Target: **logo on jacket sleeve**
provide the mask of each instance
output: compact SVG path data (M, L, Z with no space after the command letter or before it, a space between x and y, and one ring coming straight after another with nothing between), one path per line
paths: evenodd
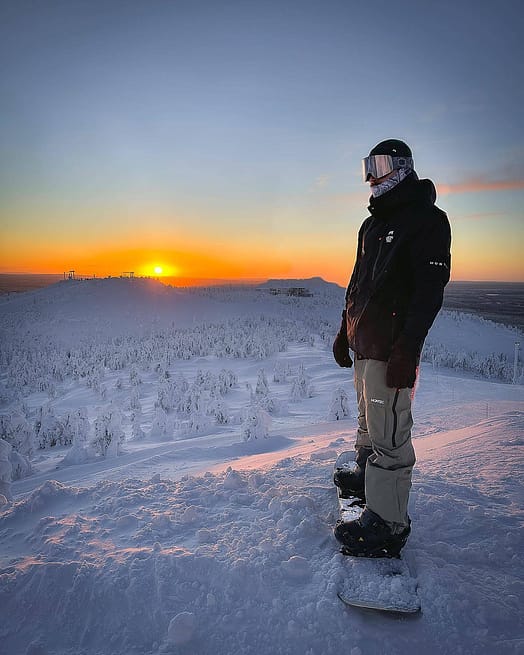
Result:
M385 240L387 243L391 243L394 237L394 230L390 230L388 233L388 234L385 239Z

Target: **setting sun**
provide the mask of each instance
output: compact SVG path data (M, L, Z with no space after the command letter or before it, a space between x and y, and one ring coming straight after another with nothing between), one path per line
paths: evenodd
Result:
M137 264L135 262L134 269L138 276L151 277L173 277L179 274L178 268L170 263L169 264L167 259L162 259L157 254L150 258L146 256L142 258L142 253L137 253L128 254L129 260L141 258L143 263Z

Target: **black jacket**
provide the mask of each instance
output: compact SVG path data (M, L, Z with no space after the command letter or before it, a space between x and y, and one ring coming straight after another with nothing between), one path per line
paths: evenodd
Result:
M360 227L356 262L346 294L346 322L348 341L352 350L362 357L387 361L394 345L419 356L426 336L442 304L444 288L450 277L450 250L451 238L450 227L446 214L435 205L436 191L431 180L419 180L414 171L393 189L381 196L370 199L370 215Z

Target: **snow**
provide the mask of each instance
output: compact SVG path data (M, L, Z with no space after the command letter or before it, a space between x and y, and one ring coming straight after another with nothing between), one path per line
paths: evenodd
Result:
M339 593L342 600L349 604L354 603L360 606L390 609L408 613L420 611L420 606L417 593L417 578L411 571L405 560L387 559L372 560L363 558L348 558L345 564L345 573L344 580Z
M392 617L344 606L336 595L352 581L381 595L381 580L363 573L373 562L343 558L331 533L339 511L331 474L337 454L354 446L356 408L350 371L336 367L329 347L338 327L343 291L313 280L311 297L272 296L261 289L181 291L138 279L61 284L0 301L0 415L16 419L18 446L31 463L18 480L6 481L12 468L10 445L0 447L0 608L0 652L10 655L304 654L404 654L515 655L524 651L521 612L524 595L523 539L524 389L488 365L493 354L511 358L518 330L454 312L441 315L430 335L431 356L423 362L414 404L416 464L409 510L413 529L402 560L392 566L409 567L417 584L423 612L415 617ZM157 344L181 334L198 352L169 358ZM45 418L45 449L28 441L40 416ZM236 349L236 354L219 353L220 343L201 339L212 329ZM170 427L165 435L150 433L159 408ZM80 366L84 356L94 368L90 375L75 374L68 361ZM263 417L244 438L251 407ZM462 351L479 366L460 366ZM249 340L257 325L265 336L255 343ZM51 360L37 357L42 342ZM286 286L307 286L307 282L291 280ZM53 430L60 437L50 446Z

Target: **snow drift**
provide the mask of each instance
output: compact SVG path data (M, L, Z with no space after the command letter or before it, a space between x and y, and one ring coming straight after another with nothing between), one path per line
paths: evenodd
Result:
M120 482L102 481L86 489L48 481L2 515L1 532L4 554L12 559L0 575L1 637L6 653L24 653L30 644L40 643L42 653L304 653L339 653L342 640L347 653L419 653L422 643L427 653L521 653L520 613L524 588L522 577L522 482L524 413L512 412L468 428L421 440L410 510L415 527L404 557L417 573L423 614L419 619L408 621L347 610L335 595L353 562L339 554L331 531L336 515L336 496L330 480L334 454L348 446L342 438L329 441L319 432L307 455L288 457L282 452L274 465L243 470L241 460L235 467L175 481L153 476L147 480L129 478Z

